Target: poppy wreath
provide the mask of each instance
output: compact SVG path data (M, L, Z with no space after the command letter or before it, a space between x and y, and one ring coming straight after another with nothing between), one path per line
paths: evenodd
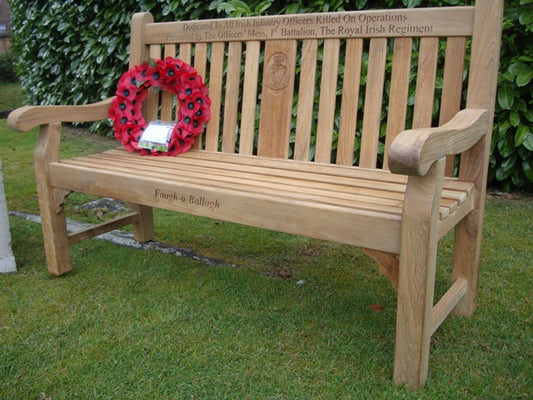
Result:
M108 113L113 122L114 134L115 138L121 142L128 151L139 152L143 155L168 155L173 156L188 151L194 142L194 138L202 133L205 124L210 118L210 101L207 88L201 77L194 68L181 60L167 56L164 60L154 59L132 68L121 76L115 98ZM142 114L143 103L147 96L147 92L150 87L171 93L177 96L178 104L177 122L173 129L167 152L155 151L139 147L139 139L148 125Z

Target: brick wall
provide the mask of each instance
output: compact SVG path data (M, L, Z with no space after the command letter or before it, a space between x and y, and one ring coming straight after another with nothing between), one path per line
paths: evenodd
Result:
M0 51L8 51L10 44L10 13L9 6L6 0L0 0Z

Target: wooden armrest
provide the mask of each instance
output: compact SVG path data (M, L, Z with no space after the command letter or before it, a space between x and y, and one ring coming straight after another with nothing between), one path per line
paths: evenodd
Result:
M26 106L18 108L9 114L7 121L9 127L14 130L18 131L27 132L37 126L58 122L86 122L95 121L108 118L108 114L113 98L110 98L103 101L91 104L75 106L65 106L61 105L45 106Z
M434 162L450 154L458 154L473 146L487 132L489 111L485 109L466 109L457 113L449 122L439 127L414 129L401 132L392 143L389 152L389 167L392 172L410 175L425 175Z

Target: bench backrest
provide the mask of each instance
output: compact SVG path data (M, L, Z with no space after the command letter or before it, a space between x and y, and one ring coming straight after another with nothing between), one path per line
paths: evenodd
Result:
M492 111L494 106L501 28L502 0L478 0L475 7L462 7L361 11L318 14L306 14L162 23L153 23L152 15L145 13L135 14L132 23L130 66L140 64L148 58L178 57L194 66L208 84L212 115L204 134L196 144L198 149L338 164L387 169L387 148L398 133L409 128L425 127L446 122L461 108L486 108ZM168 93L153 94L147 102L147 119L173 119L175 105ZM479 164L479 158L488 158L488 146L483 144L483 151L464 156L476 159L463 164Z

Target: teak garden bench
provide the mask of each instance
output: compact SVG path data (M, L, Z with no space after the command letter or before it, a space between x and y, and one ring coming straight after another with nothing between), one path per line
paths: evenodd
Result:
M209 87L212 117L191 151L172 157L151 157L116 149L85 157L58 159L61 122L80 122L107 119L111 100L84 106L29 106L13 111L8 121L11 128L26 132L40 125L40 132L35 151L35 167L47 262L50 273L60 275L71 270L69 244L133 223L135 239L146 242L153 238L152 206L293 234L359 246L372 256L397 288L398 300L393 382L415 388L426 381L431 337L450 312L470 316L476 307L484 201L498 69L503 0L478 0L475 6L288 15L231 19L154 23L150 13L137 13L132 18L130 66L138 65L149 58L177 57L194 66ZM132 202L133 213L83 232L67 234L63 202L72 190ZM452 286L434 306L434 282L438 240L455 228ZM146 120L173 119L173 103L168 94L152 92L143 109ZM460 154L458 177L451 177L457 155Z

